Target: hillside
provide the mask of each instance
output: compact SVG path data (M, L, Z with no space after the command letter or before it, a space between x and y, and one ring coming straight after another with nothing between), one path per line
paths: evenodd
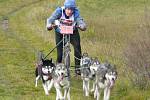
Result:
M43 99L48 100L55 100L55 90L54 88L49 96L45 96L41 83L41 81L37 88L34 87L34 83L35 75L34 77L35 64L38 51L43 50L46 55L55 45L55 37L53 31L48 32L45 28L45 21L47 17L49 17L56 7L63 5L63 0L0 0L0 20L1 24L0 31L0 88L0 100L39 100ZM150 100L150 90L146 89L145 90L141 90L135 87L131 84L130 80L127 76L128 69L126 69L124 54L124 52L128 45L131 40L139 35L137 31L141 25L149 22L150 10L150 1L146 0L76 0L82 17L84 18L88 26L88 30L84 32L80 32L82 48L82 52L88 52L90 56L97 57L102 63L106 60L116 65L119 73L119 76L111 95L111 100ZM93 96L87 97L83 96L81 87L82 81L73 77L72 74L71 100L93 100ZM56 60L56 50L49 56ZM73 52L70 53L73 55ZM73 65L73 59L72 62Z

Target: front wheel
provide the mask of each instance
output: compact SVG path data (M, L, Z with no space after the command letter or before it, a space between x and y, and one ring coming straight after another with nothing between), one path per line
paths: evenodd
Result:
M65 64L67 71L68 80L70 80L70 53L66 54L65 60Z
M70 79L70 43L68 41L65 45L64 52L64 63L66 67L67 71L67 76L69 81Z

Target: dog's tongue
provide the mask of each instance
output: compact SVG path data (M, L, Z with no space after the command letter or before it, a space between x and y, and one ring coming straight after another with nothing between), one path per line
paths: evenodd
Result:
M113 87L115 82L116 81L112 80L110 82L110 87Z
M60 79L61 77L61 81L62 79L63 81L64 75L61 75Z

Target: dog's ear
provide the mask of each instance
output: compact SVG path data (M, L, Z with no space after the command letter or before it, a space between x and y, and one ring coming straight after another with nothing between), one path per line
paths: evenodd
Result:
M108 60L105 60L104 64L107 65L109 64Z
M52 62L52 57L50 60L51 64Z
M116 69L116 65L112 65L112 67L115 71Z
M106 60L104 64L109 70L112 66L108 60Z
M88 57L88 53L86 52L82 54L82 58L83 56Z
M44 62L44 61L43 57L41 61Z
M112 65L113 69L116 73L117 74L118 74L117 71L116 65Z
M54 63L54 68L56 68L56 65Z

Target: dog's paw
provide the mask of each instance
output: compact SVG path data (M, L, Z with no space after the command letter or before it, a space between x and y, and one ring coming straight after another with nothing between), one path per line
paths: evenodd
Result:
M37 87L37 82L35 80L35 87Z
M49 96L49 93L44 94L47 96Z
M65 97L62 97L61 100L66 100Z
M86 97L90 96L88 95L90 94L85 94Z
M94 89L91 89L90 92L93 93L94 91Z
M37 87L37 83L35 83L35 87Z

